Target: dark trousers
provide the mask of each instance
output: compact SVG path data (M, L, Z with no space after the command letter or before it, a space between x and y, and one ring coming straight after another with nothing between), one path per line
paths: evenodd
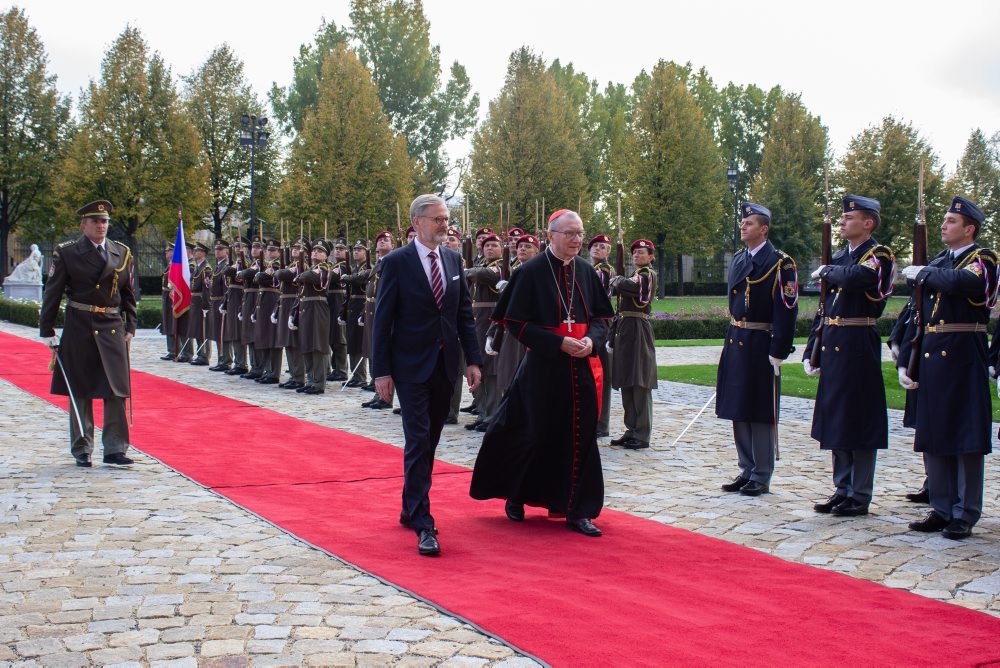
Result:
M453 385L445 373L443 355L439 354L438 361L431 376L425 383L415 383L402 381L395 384L401 406L404 435L404 483L402 493L402 514L409 518L410 527L418 533L422 530L434 528L434 519L430 512L429 492L431 487L434 457L452 397Z
M774 426L769 423L760 423L733 421L734 440L737 448L739 465L743 476L751 480L769 485L775 467L774 446Z
M832 451L833 467L833 480L838 494L849 497L861 503L870 503L873 495L874 479L877 455L877 450L837 450Z
M103 400L104 410L104 420L102 432L103 451L105 456L125 452L129 444L129 428L126 415L125 398L113 396ZM71 401L69 409L71 452L74 457L92 453L94 448L94 428L93 399L85 398L77 400L76 406L80 409L79 422ZM81 421L84 432L79 431Z
M982 513L984 489L984 456L980 454L970 454L943 456L924 453L924 460L927 473L927 486L931 506L937 514L949 521L963 520L974 526L980 518Z

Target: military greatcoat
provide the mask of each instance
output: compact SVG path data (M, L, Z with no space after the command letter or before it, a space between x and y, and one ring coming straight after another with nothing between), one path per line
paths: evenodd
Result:
M621 296L617 319L614 327L612 346L615 362L612 366L611 380L613 388L639 387L650 389L657 388L657 370L655 354L655 339L649 319L656 283L656 273L650 266L638 267L629 278L617 280L612 291Z

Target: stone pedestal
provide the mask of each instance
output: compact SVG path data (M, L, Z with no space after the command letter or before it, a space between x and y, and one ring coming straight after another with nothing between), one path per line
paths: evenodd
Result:
M29 300L41 303L42 299L43 287L40 283L14 280L7 278L4 282L4 296L9 299L18 300Z

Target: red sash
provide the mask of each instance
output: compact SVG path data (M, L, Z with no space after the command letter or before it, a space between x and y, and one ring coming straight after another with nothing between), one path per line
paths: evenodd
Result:
M560 322L559 326L555 328L549 327L545 329L565 337L570 337L578 340L585 337L588 329L588 323L572 323ZM603 368L598 357L591 356L587 358L594 379L597 392L597 414L601 415L602 405L603 381Z

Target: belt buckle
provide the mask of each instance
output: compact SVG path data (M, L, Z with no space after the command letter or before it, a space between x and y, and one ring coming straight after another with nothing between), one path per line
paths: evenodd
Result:
M106 313L108 309L106 307L92 306L92 308L93 312L98 313Z
M931 325L927 325L926 328L926 332L929 333L937 333L937 326Z
M840 326L840 316L835 316L837 317L828 317L828 324L832 325L833 326Z
M733 325L738 328L744 328L745 326L745 320L737 320L733 319Z

